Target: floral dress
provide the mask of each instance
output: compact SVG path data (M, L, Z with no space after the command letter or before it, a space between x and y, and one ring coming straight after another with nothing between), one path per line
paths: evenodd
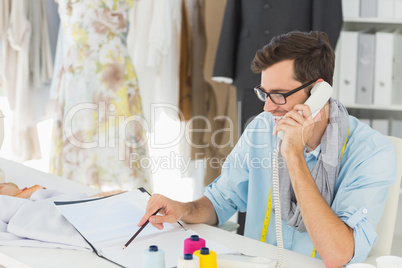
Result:
M146 166L147 154L146 123L143 119L141 103L136 74L125 46L124 39L127 23L128 10L134 4L129 0L59 0L59 13L65 36L65 41L68 46L68 51L63 63L59 76L59 83L56 104L55 120L50 168L51 172L75 181L107 190L118 189L131 189L142 186L150 190L150 173Z

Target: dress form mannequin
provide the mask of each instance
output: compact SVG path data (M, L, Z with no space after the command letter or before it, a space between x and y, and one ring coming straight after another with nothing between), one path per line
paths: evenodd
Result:
M142 108L136 74L125 46L125 33L128 26L127 18L129 9L133 5L133 0L58 0L60 18L63 29L66 52L59 75L55 104L54 126L50 166L51 173L104 190L133 189L141 187L151 190L151 174L146 165L141 165L140 159L148 157L146 133L146 126L142 119Z

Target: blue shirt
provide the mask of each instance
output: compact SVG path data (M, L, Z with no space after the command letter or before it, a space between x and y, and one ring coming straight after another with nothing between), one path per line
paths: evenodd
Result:
M339 172L334 191L334 199L330 207L338 217L354 230L355 250L351 262L363 262L367 257L371 248L377 241L376 226L381 217L389 188L394 182L396 178L396 158L394 148L387 138L352 116L349 116L350 128L348 141L342 159ZM220 224L226 222L236 211L247 212L245 227L245 236L255 239L260 240L266 211L268 198L271 187L271 166L272 154L276 139L272 134L274 123L271 113L263 112L250 123L223 165L221 175L207 187L204 194L213 204ZM282 220L284 248L311 256L314 246L307 232L302 233L289 226ZM267 235L266 242L270 244L276 245L275 225L275 214L271 211L270 222ZM305 155L307 166L311 170L317 160L321 147L319 146L312 152Z

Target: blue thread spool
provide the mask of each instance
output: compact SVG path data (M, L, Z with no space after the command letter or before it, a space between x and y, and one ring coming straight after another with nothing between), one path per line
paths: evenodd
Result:
M158 249L157 245L152 245L148 248L150 249L145 249L143 252L143 263L142 267L145 268L165 268L165 259L164 252L162 249Z

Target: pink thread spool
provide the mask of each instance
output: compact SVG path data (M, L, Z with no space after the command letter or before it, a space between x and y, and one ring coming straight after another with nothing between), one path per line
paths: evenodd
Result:
M204 239L201 238L197 235L191 235L191 237L184 240L184 254L193 254L194 251L199 250L204 247L205 247L206 244Z

